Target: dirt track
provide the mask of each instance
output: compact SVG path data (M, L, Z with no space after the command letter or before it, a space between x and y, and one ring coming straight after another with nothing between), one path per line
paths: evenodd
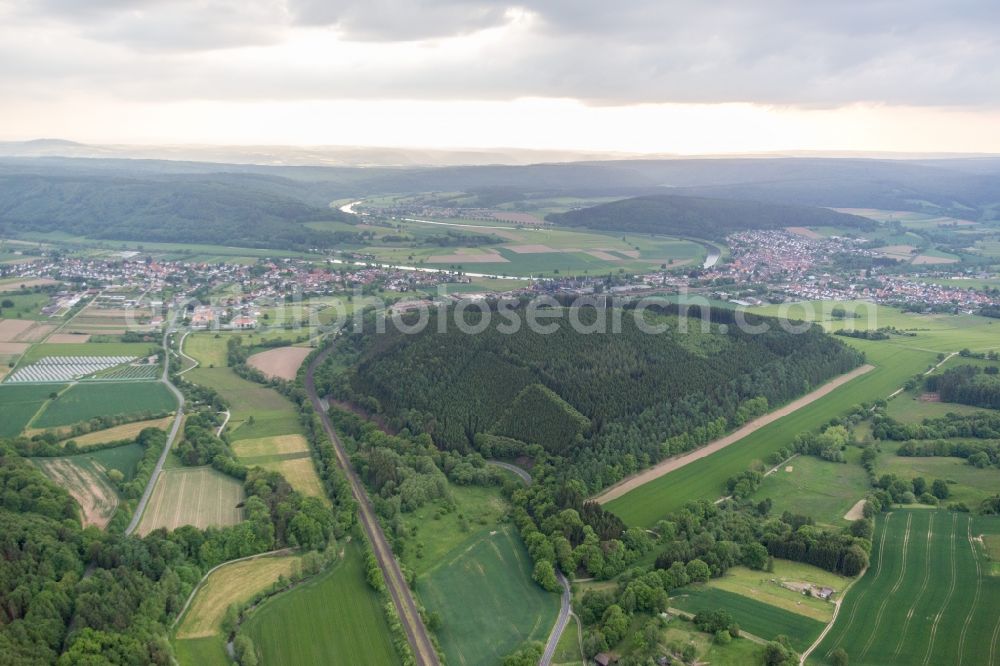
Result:
M744 438L763 427L806 406L830 393L844 384L874 369L873 365L865 365L838 377L817 389L778 409L754 420L726 436L688 453L666 459L654 466L627 478L610 487L594 499L599 503L603 504L619 497L653 480L683 467L697 460L708 456Z

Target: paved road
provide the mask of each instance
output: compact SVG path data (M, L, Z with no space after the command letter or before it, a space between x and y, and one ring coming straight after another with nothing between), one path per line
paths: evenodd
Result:
M546 643L542 656L539 662L539 666L549 666L552 662L556 648L569 621L571 613L571 591L570 584L560 570L556 570L557 578L564 589L561 596L561 606L559 615Z
M161 472L164 464L179 431L183 418L183 412L185 404L184 395L169 381L169 361L170 357L169 338L172 331L173 320L163 336L164 364L161 380L174 394L178 401L178 406L173 424L160 457L157 462L131 520L125 531L126 535L131 534L137 527Z
M420 616L410 590L393 555L362 483L350 464L349 459L316 392L314 377L315 368L331 353L328 349L315 357L308 367L305 377L305 387L314 408L320 417L326 432L334 446L339 464L351 485L353 494L359 506L359 518L372 546L413 653L419 666L438 666L440 662L426 628Z
M525 483L525 485L531 485L532 479L529 473L525 470L517 466L512 464L494 460L488 460L487 463L510 471L522 479Z
M547 640L542 656L539 662L539 666L549 666L552 662L556 648L568 624L571 614L571 590L569 582L557 568L556 575L563 589L561 597L561 605L560 612ZM532 478L528 472L522 468L512 464L494 460L488 460L489 464L511 471L519 477L529 486L532 482Z

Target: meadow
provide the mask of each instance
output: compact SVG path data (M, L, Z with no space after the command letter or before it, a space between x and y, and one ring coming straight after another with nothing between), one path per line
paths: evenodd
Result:
M861 449L852 447L845 452L847 463L833 463L814 456L800 455L789 461L764 479L753 498L756 502L769 497L772 501L772 515L780 515L785 511L812 517L820 525L833 528L840 528L849 524L843 517L857 501L861 499L871 490L867 474L860 464Z
M881 664L900 663L928 665L948 663L969 664L1000 664L1000 578L989 575L989 566L979 535L1000 533L1000 518L928 510L892 511L878 518L870 569L848 593L834 626L810 659L810 663L824 663L829 653L838 648L846 650L851 664Z
M377 594L366 584L359 546L353 543L347 545L343 559L330 571L266 602L254 612L244 624L244 631L252 638L260 664L288 664L297 666L324 665L332 662L348 664L391 664L400 662L389 637L389 629Z
M834 590L834 598L839 598L853 579L847 578L810 565L781 559L773 559L773 571L759 571L740 566L729 569L724 576L710 580L706 586L740 595L801 615L826 623L832 618L834 607L832 602L803 594L801 590L808 586L817 588L828 587Z
M259 466L265 469L279 471L293 487L306 495L318 498L327 503L327 497L321 482L316 474L308 443L303 435L294 434L238 440L233 443L233 451L241 462L249 466Z
M94 525L102 529L106 526L119 506L120 498L106 475L111 468L120 471L127 481L134 477L137 465L143 454L143 448L137 444L127 444L122 446L71 456L33 459L34 464L54 482L67 490L80 507L83 526Z
M891 473L905 479L923 477L930 483L935 479L943 479L949 483L950 496L944 503L961 502L973 508L978 506L983 500L996 495L1000 489L1000 471L995 468L985 468L981 469L969 464L965 459L950 457L910 457L893 455L891 451L879 457L877 464L877 474Z
M30 424L34 427L43 428L67 426L101 416L135 415L173 411L177 406L176 398L165 385L159 382L148 382L130 383L80 383L72 386L49 404L39 416Z
M208 467L165 469L159 477L149 502L136 531L142 536L161 527L171 530L184 525L192 525L199 528L234 525L242 520L242 509L237 507L245 500L243 488L239 481Z
M80 514L83 527L95 526L102 530L107 525L118 506L119 496L107 479L106 470L98 464L91 461L80 461L76 463L66 458L35 459L35 463L49 479L69 492L81 509Z
M178 639L202 638L212 636L221 636L221 625L227 609L230 605L243 603L252 598L256 593L269 587L281 576L289 576L301 558L296 555L279 555L252 559L223 565L208 576L198 589L189 607L177 627L176 635Z
M677 590L671 597L671 606L687 612L711 611L723 608L732 614L734 619L741 629L766 640L771 640L780 635L786 635L795 649L801 651L810 645L823 630L825 622L740 594L703 584L699 584Z
M217 637L203 637L205 638L181 639L175 639L172 643L178 663L182 666L229 666L233 663L227 654L223 641Z
M416 589L421 601L429 610L437 612L443 621L436 633L448 663L470 666L495 664L527 640L545 641L558 612L559 596L542 590L531 578L532 562L513 526L505 525L493 530L480 532L474 540L452 551L432 569L418 579Z
M449 485L448 492L456 508L452 510L447 509L443 500L425 504L414 511L401 514L401 518L411 536L398 554L402 562L419 576L438 565L447 558L449 553L462 550L467 543L480 537L481 533L498 529L510 510L507 503L494 488Z
M919 423L926 419L943 417L950 413L961 415L969 415L983 412L985 410L971 406L953 403L937 402L920 400L920 391L913 392L908 391L901 394L889 402L887 409L888 416L905 423ZM951 362L946 368L955 363Z
M79 447L84 448L96 445L125 440L134 440L142 430L152 427L167 431L170 427L174 419L173 415L158 419L142 420L91 432L82 435L70 436L68 431L57 431L57 436L61 436L66 441L73 440Z

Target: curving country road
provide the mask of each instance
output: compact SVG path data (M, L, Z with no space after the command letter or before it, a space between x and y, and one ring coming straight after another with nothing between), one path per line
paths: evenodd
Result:
M539 666L551 666L555 651L569 621L572 612L571 607L571 590L569 582L558 568L556 574L558 580L563 589L561 596L561 605L560 612L547 640L542 656L539 662ZM514 473L524 481L526 485L531 485L533 479L527 471L515 465L495 460L489 460L488 463Z
M164 360L161 380L174 394L178 401L178 407L175 414L175 418L162 452L155 466L141 498L125 531L125 535L130 535L137 527L150 498L168 455L179 431L183 418L185 399L182 393L169 381L169 361L170 357L169 338L173 331L172 327L176 318L176 314L164 334L163 340Z
M539 666L550 666L554 657L555 651L569 621L571 613L571 590L569 582L562 573L557 568L556 575L563 589L561 597L561 606L559 615L546 643L542 656L539 662Z
M315 388L314 375L315 369L332 352L329 348L316 356L308 366L304 382L305 388L329 438L333 444L339 465L350 483L353 494L359 506L359 518L371 544L411 648L419 666L438 666L440 662L426 628L420 616L414 599L377 519L367 494L359 478L351 466L349 458L334 430L328 415L324 409Z
M487 463L504 469L513 473L523 480L526 485L531 485L532 481L532 478L528 472L522 468L512 464L494 460L488 460Z

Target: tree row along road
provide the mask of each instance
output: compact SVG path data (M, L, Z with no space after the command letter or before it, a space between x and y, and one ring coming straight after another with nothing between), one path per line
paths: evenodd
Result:
M173 424L165 442L163 450L155 466L141 498L125 531L126 536L132 534L137 527L150 498L168 455L179 431L183 418L185 402L184 396L171 382L169 376L169 364L170 354L169 341L173 324L176 319L176 313L163 336L164 361L161 380L173 393L178 401L178 406Z
M334 447L338 462L349 482L359 507L359 519L373 548L374 553L417 663L422 666L438 666L440 662L428 632L421 618L415 601L379 523L365 489L351 465L348 457L317 394L314 379L315 368L329 355L331 350L327 349L315 357L309 365L305 377L305 388L329 438Z

